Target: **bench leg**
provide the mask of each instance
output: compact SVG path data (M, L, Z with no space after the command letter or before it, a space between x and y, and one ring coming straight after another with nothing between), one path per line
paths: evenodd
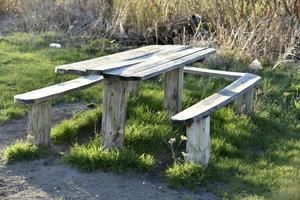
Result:
M177 113L181 111L182 109L182 95L183 89L184 75L183 77L184 72L184 68L179 68L166 73L165 74L165 90L164 109L166 110L172 115Z
M124 143L125 131L126 107L126 83L125 81L110 79L105 79L104 82L103 110L102 121L101 131L102 137L102 145L105 149L118 148L122 148Z
M50 141L51 121L51 106L49 102L42 102L42 103L30 105L29 117L28 124L28 139L34 143L40 145L49 145Z
M139 94L139 88L140 82L138 81L129 81L127 82L127 86L128 90L127 88L129 95L135 96L138 96Z
M193 122L191 126L187 126L186 129L187 138L188 138L186 146L186 161L189 162L191 161L205 165L207 165L209 161L210 155L210 116L205 117L207 118L203 118L197 122Z
M241 114L251 114L253 111L253 103L255 92L255 88L253 88L244 94L238 97L236 101L236 114L240 115Z

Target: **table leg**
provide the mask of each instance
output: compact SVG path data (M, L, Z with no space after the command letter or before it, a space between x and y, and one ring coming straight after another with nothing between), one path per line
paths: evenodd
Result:
M101 131L102 139L102 144L103 148L107 149L116 148L122 148L124 143L125 133L126 108L126 82L121 80L109 79L105 79L104 82L103 108L102 121Z
M179 68L166 73L165 74L165 90L164 109L166 110L172 115L177 113L181 111L182 107L182 98L183 86L184 78L183 76L184 72L184 68Z
M129 81L127 82L127 86L128 90L127 88L129 95L135 96L138 96L139 94L139 88L140 82L138 81Z

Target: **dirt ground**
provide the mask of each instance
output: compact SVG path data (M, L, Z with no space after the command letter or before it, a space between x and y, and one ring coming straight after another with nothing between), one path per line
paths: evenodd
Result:
M169 188L163 181L146 174L129 172L124 174L119 174L107 172L97 171L90 173L85 173L63 164L58 156L53 156L44 159L27 162L21 162L10 165L4 165L3 160L0 160L0 199L93 199L110 199L114 200L133 199L176 199L180 200L185 199L214 200L218 198L214 194L207 192L202 187L195 191L185 190L177 191ZM24 138L26 135L27 117L19 120L13 120L6 124L0 126L0 151L2 151L5 145L9 145L18 139ZM73 112L88 108L80 104L61 104L53 107L53 124L71 116Z

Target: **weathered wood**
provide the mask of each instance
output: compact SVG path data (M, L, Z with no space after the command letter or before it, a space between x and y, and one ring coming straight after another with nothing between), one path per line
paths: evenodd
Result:
M166 73L165 74L165 88L164 109L168 111L171 115L175 114L181 111L182 107L182 102L183 84L184 80L183 73L183 68L179 68Z
M216 70L201 68L187 66L185 67L184 68L184 72L190 74L204 75L211 76L215 76L225 78L237 79L245 75L245 73L238 72L234 72L226 71Z
M255 87L252 88L247 92L243 95L244 100L245 104L245 110L246 114L252 114L253 112L253 102L255 94Z
M171 118L173 123L179 123L190 124L202 118L211 114L212 112L236 99L237 96L242 95L247 92L253 89L260 81L261 77L251 74L247 73L247 74L240 78L235 81L223 89L207 98L192 106L177 114ZM248 105L250 110L251 104Z
M165 72L167 72L174 69L183 67L184 66L187 64L191 64L192 63L200 60L203 58L215 53L215 49L213 49L209 48L193 54L174 60L171 61L162 65L157 66L131 75L132 76L126 78L137 80L145 80L149 78L151 78Z
M240 114L244 113L245 108L244 104L244 100L243 95L239 95L236 99L236 114L238 115L242 115Z
M173 52L179 51L183 49L190 48L190 47L182 45L173 45L175 46L167 45L152 45L148 46L135 49L124 52L114 54L97 58L79 62L60 66L56 67L56 72L66 74L66 73L71 74L85 75L88 74L101 74L105 70L120 68L137 64L149 59L149 58L166 54Z
M30 105L30 108L28 116L29 117L28 124L28 140L36 144L41 145L48 145L50 141L51 120L51 106L49 102L44 102L42 103L34 104Z
M191 125L186 127L186 134L188 139L186 145L186 161L189 162L191 161L205 165L207 165L209 161L210 153L210 116L206 117L192 123Z
M101 129L102 139L102 144L103 148L107 149L116 148L121 148L124 143L125 131L126 109L126 82L120 80L108 79L104 81L104 91L103 104L102 125Z
M68 92L76 90L85 88L96 84L102 81L104 77L100 76L94 75L90 75L88 76L82 77L69 81L40 89L21 94L15 96L14 99L16 103L27 104L34 104L46 101L53 99L58 96L61 96Z
M236 102L236 113L237 115L246 114L251 114L253 111L253 103L255 92L255 86L248 91L242 95L238 96Z
M135 80L144 80L158 75L165 72L170 71L174 69L182 67L188 64L192 63L209 55L215 53L215 49L191 48L193 49L186 49L172 54L159 57L153 58L139 64L113 70L107 70L102 73L104 77L121 77L122 79Z
M140 82L138 81L128 81L127 84L127 90L129 94L129 95L134 96L138 96L139 94L139 88Z

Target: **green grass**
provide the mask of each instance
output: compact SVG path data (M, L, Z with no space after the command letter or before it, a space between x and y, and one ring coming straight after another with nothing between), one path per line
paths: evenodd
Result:
M191 162L190 163L186 163L182 164L175 163L170 167L166 170L166 174L167 180L171 187L178 189L185 187L195 189L195 187L201 183L204 176L204 170L202 166L198 164Z
M82 170L86 171L90 171L100 169L108 171L121 172L128 170L134 170L143 172L147 172L151 171L154 164L154 158L147 154L143 154L139 155L132 150L125 149L117 150L118 149L112 150L105 150L101 148L101 142L100 137L96 137L96 138L88 142L88 144L84 145L75 144L71 149L69 153L64 156L64 160L65 162L75 166Z
M67 42L62 35L51 33L44 33L38 36L27 34L20 33L9 36L0 38L0 120L0 124L5 122L13 118L20 118L26 113L27 107L14 104L13 99L14 95L62 82L74 78L74 76L66 76L58 75L54 73L55 66L67 63L83 60L97 56L101 56L107 53L101 51L90 53L89 43L85 46L81 48L72 46L60 49L53 49L48 47L51 42L58 42L63 44ZM102 97L101 84L88 89L80 91L56 100L56 102L63 101L71 102L80 100L87 103L94 102L101 102Z
M53 143L58 144L68 143L76 141L77 137L80 132L97 132L97 126L101 121L102 112L100 108L96 108L98 109L95 109L83 112L84 111L75 114L71 119L67 120L65 120L51 129L51 139Z
M5 148L2 155L5 162L5 163L10 164L17 161L28 161L38 159L44 156L49 155L49 151L45 149L47 148L40 147L34 144L28 143L30 142L20 141L16 141L15 143Z
M167 143L171 137L180 142L180 136L185 134L185 128L181 126L172 126L169 122L169 117L163 110L163 78L143 82L140 89L141 93L139 97L130 97L128 101L126 125L125 150L117 151L103 151L99 145L99 141L73 145L65 158L67 162L85 170L103 169L107 170L118 171L129 169L141 170L142 163L148 166L152 165L152 157L156 160L156 164L162 162L164 167L158 167L160 173L165 172L167 181L176 188L196 188L200 184L223 199L277 199L297 199L300 192L298 188L300 178L299 174L300 136L300 69L282 66L272 70L269 64L265 63L264 68L259 74L262 78L262 83L257 95L254 114L250 116L235 116L234 105L219 109L211 116L211 158L210 163L207 167L183 165L179 164L173 165L170 152ZM81 47L69 47L57 50L49 49L46 44L52 36L38 36L32 41L33 36L22 34L18 34L0 39L0 117L2 122L24 115L27 108L13 104L13 95L69 79L74 76L56 76L53 69L56 65L90 58L104 54L88 51L89 45ZM187 75L185 79L185 87L183 97L183 104L185 108L212 94L232 82L226 79ZM92 111L87 111L57 126L51 133L57 132L57 142L70 138L77 143L78 135L86 131L94 132L95 122L101 118L101 112L94 116ZM226 52L209 62L200 66L218 69L248 71L247 64L242 60L236 60L234 54ZM71 94L54 102L65 101L81 101L98 105L102 103L101 84L89 89ZM184 150L184 146L179 146L177 153L179 157ZM143 162L136 164L143 154L148 155ZM86 128L77 128L82 121L81 126Z

